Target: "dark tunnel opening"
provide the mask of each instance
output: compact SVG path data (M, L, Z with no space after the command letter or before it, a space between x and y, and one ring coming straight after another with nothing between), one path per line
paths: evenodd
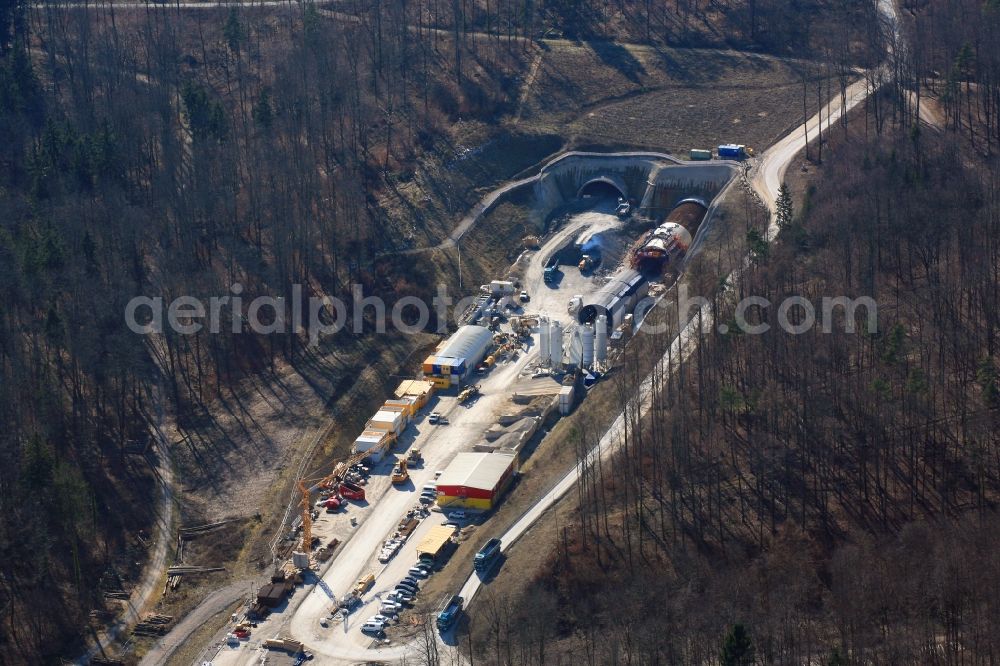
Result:
M617 186L608 180L600 179L595 179L585 184L579 191L578 198L592 197L592 198L616 200L620 198L625 198L625 193Z

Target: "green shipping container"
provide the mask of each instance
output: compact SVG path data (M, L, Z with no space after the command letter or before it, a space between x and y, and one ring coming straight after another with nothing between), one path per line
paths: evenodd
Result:
M689 154L690 160L696 160L703 161L712 159L712 154L711 150L697 149L691 149Z

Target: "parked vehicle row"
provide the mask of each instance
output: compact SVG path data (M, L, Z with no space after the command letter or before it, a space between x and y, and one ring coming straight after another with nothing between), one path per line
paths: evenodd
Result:
M395 555L402 546L405 540L403 539L394 538L386 540L378 556L378 561L383 564L389 562Z
M436 484L430 483L423 486L418 501L423 505L434 504L437 500L437 491Z
M385 595L381 601L378 614L370 618L362 625L361 630L364 633L377 636L382 636L387 626L395 620L406 605L413 603L419 592L421 582L427 578L433 571L432 564L421 561L409 569L406 577L399 581L392 591Z

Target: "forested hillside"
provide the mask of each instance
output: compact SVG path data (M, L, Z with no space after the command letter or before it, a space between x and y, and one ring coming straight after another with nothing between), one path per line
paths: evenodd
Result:
M302 12L115 12L111 5L73 12L7 4L0 73L0 342L0 545L0 648L27 660L57 652L86 625L87 612L104 606L101 589L119 589L137 573L144 557L136 535L149 532L150 504L156 496L148 457L139 455L164 411L183 417L246 374L267 370L277 359L294 360L307 341L290 335L233 334L228 319L219 335L146 339L125 328L124 306L134 295L226 295L235 282L243 285L246 295L287 295L294 283L311 293L343 294L351 281L377 288L373 257L403 240L379 194L422 150L450 153L441 131L460 116L493 118L511 97L510 72L521 66L522 50L496 41L457 49L466 56L459 65L445 35L414 31L400 18L375 25L333 22L308 5ZM472 192L454 195L427 233L437 234L475 197Z
M998 346L1000 307L1000 171L996 162L996 46L987 39L1000 17L996 3L916 2L904 28L913 51L898 50L891 61L901 78L858 111L849 127L832 127L821 153L813 145L804 175L790 169L795 211L772 244L749 232L750 265L736 275L730 292L715 302L715 322L729 325L725 334L712 325L681 369L658 383L650 417L634 423L621 454L588 470L571 515L526 593L488 598L472 625L486 663L908 663L995 663L1000 652L994 629L1000 617L996 549L1000 533L1000 388ZM822 331L822 298L871 296L878 304L877 326L869 324L863 307L849 323L840 309L830 333ZM814 303L818 324L795 336L778 326L777 305L791 295ZM764 335L741 333L733 314L739 298L761 296L775 304L750 320L772 326ZM943 133L916 122L915 96L905 90L922 90L922 101L947 128ZM499 645L518 646L495 659ZM802 310L792 308L792 323L801 322Z
M818 304L827 294L872 295L879 304L877 330L869 329L863 308L850 334L841 315L832 334L817 326L797 337L779 329L775 305L750 321L773 326L763 335L741 334L732 319L733 300L720 301L717 321L729 322L731 333L706 332L702 345L678 374L662 381L652 418L634 427L621 455L588 471L579 496L579 511L521 606L487 605L480 617L489 636L506 631L536 647L513 663L549 663L535 658L547 650L596 664L618 661L696 663L713 660L734 624L746 628L759 660L724 663L805 663L814 659L928 664L937 655L963 655L972 663L990 663L1000 650L991 630L1000 617L995 592L1000 573L993 556L1000 528L1000 452L997 369L997 245L1000 204L995 170L954 169L958 153L941 140L894 130L881 137L837 141L821 172L826 186L811 190L807 210L769 246L757 246L757 259L735 284L735 294L761 296L776 304L795 294ZM549 614L554 606L567 610L556 622ZM486 638L484 656L495 648Z
M826 54L842 63L865 58L838 51L830 21L860 29L872 4L760 0L716 2L459 2L354 1L237 9L122 8L113 2L66 5L6 0L0 3L0 406L0 648L11 662L45 663L75 650L91 609L106 609L103 591L125 588L143 566L156 486L148 439L166 414L182 421L201 413L241 380L325 351L306 349L303 335L234 333L228 319L216 335L138 337L125 327L124 306L134 296L225 296L239 282L246 302L257 295L291 296L293 284L303 285L305 294L345 295L354 281L388 298L424 292L444 268L431 262L388 266L379 259L395 249L439 242L478 196L474 189L525 169L561 145L558 139L485 134L522 150L503 171L475 165L455 138L467 124L496 128L513 111L540 37L618 38L647 43L745 48L801 56ZM350 333L327 344L348 346Z

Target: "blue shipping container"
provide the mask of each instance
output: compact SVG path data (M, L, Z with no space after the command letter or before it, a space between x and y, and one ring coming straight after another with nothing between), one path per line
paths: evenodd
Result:
M743 145L731 144L718 145L718 154L720 158L732 158L739 159L745 156Z

